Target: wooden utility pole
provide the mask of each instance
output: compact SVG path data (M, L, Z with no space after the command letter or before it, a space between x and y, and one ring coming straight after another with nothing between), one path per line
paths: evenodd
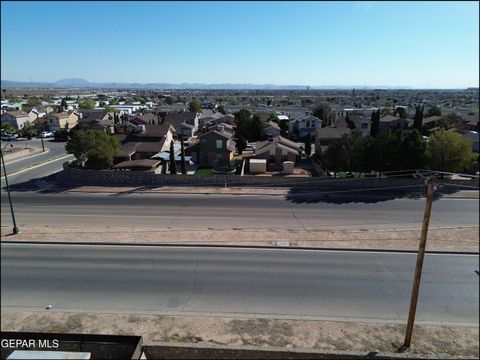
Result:
M415 275L413 285L407 326L405 340L402 348L406 349L410 347L413 332L413 328L415 317L421 277L424 259L427 235L435 187L434 182L428 182L427 196L425 208L421 235L416 265Z

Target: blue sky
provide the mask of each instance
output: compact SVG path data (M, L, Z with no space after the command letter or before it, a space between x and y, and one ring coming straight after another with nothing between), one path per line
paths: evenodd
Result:
M429 88L458 88L479 85L479 2L468 2L15 2L1 1L1 76L3 80L30 81L54 81L64 78L80 77L92 82L235 83L315 85L384 85Z

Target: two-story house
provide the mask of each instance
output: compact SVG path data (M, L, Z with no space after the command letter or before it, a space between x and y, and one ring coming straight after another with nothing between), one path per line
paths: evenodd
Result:
M379 126L379 133L385 133L390 131L394 131L398 129L407 130L409 127L410 122L411 124L411 120L405 119L398 117L390 115L384 115L380 117Z
M174 127L177 133L185 140L191 137L198 131L199 125L199 121L200 113L194 112L178 112L174 113L170 113L166 115L164 122L169 124Z
M220 124L205 133L200 134L196 143L185 148L185 154L191 156L191 160L197 165L218 167L230 167L236 147L236 144L233 138L233 133Z
M323 127L323 121L320 119L312 115L305 115L301 117L290 121L289 128L289 133L294 137L302 139L309 134L313 138L316 129Z
M23 111L19 110L12 110L14 111L9 111L1 115L1 120L2 124L7 123L12 125L18 129L22 129L25 125L28 121L29 123L30 119L27 113Z
M64 129L68 130L74 128L78 124L79 116L76 112L69 113L65 112L60 112L58 113L50 113L45 116L46 124L49 129L54 132Z
M157 124L153 125L149 125L139 125L134 132L125 138L122 142L122 146L119 153L115 156L115 162L145 159L149 159L154 155L160 152L169 151L171 142L173 139L174 128L168 124Z
M302 153L301 147L297 143L278 135L277 137L256 143L253 159L267 159L267 170L273 171L282 170L284 161L291 161L296 165Z
M80 119L78 121L78 129L83 130L91 129L96 130L102 130L108 133L114 133L114 112L109 112L103 109L92 109L90 110L78 110L81 115Z

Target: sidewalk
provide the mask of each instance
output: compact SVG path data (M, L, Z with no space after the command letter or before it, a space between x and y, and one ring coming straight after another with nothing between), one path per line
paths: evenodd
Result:
M248 195L275 195L284 196L289 195L291 188L283 187L285 188L278 187L274 188L264 187L208 187L186 186L171 186L141 187L87 186L73 186L66 191L70 192L101 193L134 193L139 194L154 193L158 194L165 193L188 194L207 194ZM442 198L454 198L479 199L479 192L474 190L461 190L451 194L443 194ZM315 191L308 190L304 193L315 193ZM303 194L298 192L297 195ZM320 193L326 192L322 190Z
M401 250L417 251L420 237L420 224L417 228L405 229L375 230L371 229L351 230L293 229L239 229L189 229L149 228L129 226L121 227L107 226L103 227L55 226L21 226L19 235L11 235L11 226L1 226L2 241L45 241L63 243L116 244L146 244L151 245L158 244L248 246L295 247L325 248L334 249L356 249ZM458 227L456 228L429 228L426 251L467 252L479 252L479 227Z

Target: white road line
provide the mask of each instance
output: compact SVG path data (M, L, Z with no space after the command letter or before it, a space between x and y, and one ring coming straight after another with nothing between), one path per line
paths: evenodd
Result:
M31 158L40 155L48 153L51 150L47 148L46 147L45 151L42 151L38 153L21 158L10 161L5 162L6 167L7 166L14 163L24 160L28 158Z
M7 175L10 176L15 176L27 171L55 162L66 158L71 156L73 156L69 154L61 157L56 158L34 165L33 166L9 173L7 171ZM2 179L6 177L5 176L1 176Z

